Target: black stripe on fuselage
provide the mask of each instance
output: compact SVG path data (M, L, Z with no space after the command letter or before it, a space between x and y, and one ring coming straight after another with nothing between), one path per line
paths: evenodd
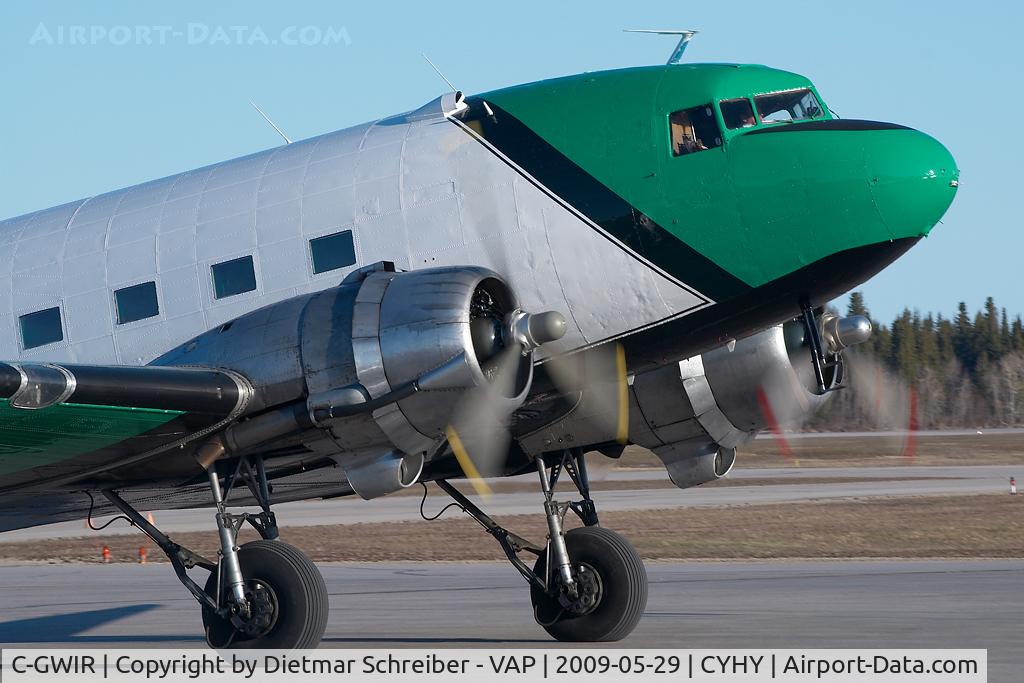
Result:
M622 247L661 269L680 283L687 283L697 290L694 295L703 295L715 301L723 301L749 291L750 287L659 225L586 171L511 114L492 103L487 102L494 115L488 115L480 98L468 98L469 112L461 118L461 122L478 124L471 129L496 149L512 163L609 235Z
M743 338L800 314L800 301L806 301L812 306L821 306L868 280L908 251L921 238L909 237L848 249L828 256L754 289L730 301L696 311L691 314L627 336L621 340L625 348L630 372L640 372L707 351L733 339Z
M866 120L850 119L831 119L802 122L771 124L766 127L752 130L743 135L755 135L792 132L790 133L813 131L866 131L889 130L912 130L908 127L899 124Z

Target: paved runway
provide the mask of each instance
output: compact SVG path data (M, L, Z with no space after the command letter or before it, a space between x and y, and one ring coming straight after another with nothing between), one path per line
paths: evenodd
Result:
M955 466L923 467L907 466L863 468L787 468L739 469L728 475L734 479L793 478L794 484L678 489L596 490L593 495L600 511L660 509L888 496L967 494L1007 491L1010 475L1024 480L1024 472L1020 466ZM419 496L391 496L369 501L353 497L326 501L307 501L274 505L281 526L300 526L389 521L419 520ZM496 515L540 514L541 498L538 492L497 493L484 503L478 500L489 513ZM214 527L210 510L173 510L154 513L158 526L166 532L207 531ZM91 535L79 520L0 534L0 542ZM637 481L666 478L663 469L617 470L607 474L606 480ZM826 478L877 479L881 481L856 481L806 485L799 481L806 477ZM426 510L437 510L449 500L432 486ZM134 528L120 522L104 530L104 534L138 533ZM535 484L535 475L517 479L530 484ZM109 518L100 518L98 524Z
M1024 665L1024 649L1020 646L1024 560L968 561L753 563L656 563L648 566L652 589L645 616L625 647L988 648L992 681L1019 681ZM411 563L380 565L323 565L333 607L324 645L330 647L542 647L555 646L532 620L526 585L510 566L497 564L453 565ZM116 565L0 567L0 644L76 647L201 647L199 609L165 566Z

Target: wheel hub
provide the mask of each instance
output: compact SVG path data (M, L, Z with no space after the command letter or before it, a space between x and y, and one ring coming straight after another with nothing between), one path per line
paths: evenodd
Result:
M235 624L236 628L242 633L252 638L261 636L272 629L277 619L277 596L270 586L259 581L252 581L246 593L250 608L249 616Z
M576 593L575 597L570 595L563 589L560 598L565 610L577 615L584 615L593 611L600 603L603 596L603 584L599 574L589 565L585 563L578 563L574 573Z

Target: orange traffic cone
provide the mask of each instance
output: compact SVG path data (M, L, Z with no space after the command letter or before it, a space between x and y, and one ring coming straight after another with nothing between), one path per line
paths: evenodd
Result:
M1016 495L1017 493L1017 488L1016 481L1014 477L1010 477L1010 494L1012 495Z
M110 555L111 555L109 546L103 546L102 551L102 558L104 563L110 563Z
M139 564L146 564L147 560L147 551L145 546L141 546L138 553L139 559Z

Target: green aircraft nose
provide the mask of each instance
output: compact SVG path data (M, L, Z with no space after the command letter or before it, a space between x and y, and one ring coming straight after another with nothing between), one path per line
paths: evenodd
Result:
M784 124L759 128L734 138L728 145L729 164L739 206L747 253L726 266L749 284L760 285L826 257L859 247L921 239L937 223L952 202L958 183L958 169L948 150L935 139L919 131L891 123L843 119ZM892 252L894 260L907 246Z
M955 161L949 151L934 138L913 129L879 131L865 146L866 167L870 193L881 219L896 238L927 235L949 207L957 190L959 173Z

